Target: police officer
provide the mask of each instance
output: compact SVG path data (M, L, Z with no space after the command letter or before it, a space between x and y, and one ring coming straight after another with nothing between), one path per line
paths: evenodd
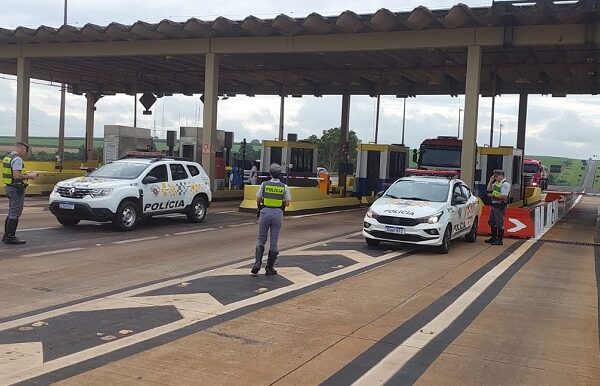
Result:
M9 211L5 223L5 229L2 241L6 244L25 244L25 241L16 237L16 232L19 220L23 210L26 184L25 181L35 179L38 174L33 172L25 173L25 168L23 160L29 149L29 145L24 142L17 142L13 151L3 159L2 170L2 179L9 202Z
M261 268L262 260L269 231L270 231L270 249L268 253L268 257L265 274L269 276L277 274L274 265L278 255L278 243L279 235L283 220L283 215L285 207L289 206L291 198L288 186L279 180L282 172L282 167L278 164L274 163L270 167L271 180L262 183L257 192L257 203L260 215L259 218L259 229L258 240L255 252L255 263L251 271L252 274L257 274Z
M504 232L504 217L507 204L508 204L511 187L510 183L506 181L504 171L496 169L487 186L488 194L491 200L491 208L489 220L489 224L491 228L492 237L484 241L493 245L503 245L502 241Z

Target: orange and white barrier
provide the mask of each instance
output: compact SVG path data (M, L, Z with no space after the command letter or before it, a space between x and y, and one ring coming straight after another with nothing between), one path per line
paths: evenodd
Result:
M542 235L544 231L550 228L564 216L577 202L577 198L575 194L562 192L556 196L551 196L552 201L547 201L533 207L517 208L508 207L505 213L504 226L504 237L529 238L538 237ZM491 234L490 228L488 224L491 206L483 206L481 214L478 231L478 235L487 235Z

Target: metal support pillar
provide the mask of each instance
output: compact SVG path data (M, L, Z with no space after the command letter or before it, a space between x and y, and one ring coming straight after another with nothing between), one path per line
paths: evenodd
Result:
M59 122L58 149L57 148L58 157L58 167L61 172L63 170L64 154L65 128L65 120L66 98L66 89L67 85L63 83L61 85L60 103ZM66 0L64 2L64 18L63 25L67 25L67 11L68 5Z
M217 112L218 94L219 72L219 55L212 53L206 53L204 96L203 123L203 139L202 166L212 181L216 177L215 169L215 152L217 129Z
M346 190L347 168L349 149L348 150L349 140L349 127L350 105L350 94L343 94L342 101L341 123L340 128L340 142L339 173L339 180L338 184L343 197L346 197Z
M491 113L490 132L490 138L489 147L493 147L494 128L495 114L495 101L496 95L493 95L492 98Z
M285 103L285 95L281 94L280 107L280 112L279 133L279 141L283 141L284 139L284 123Z
M16 118L16 134L15 132L16 141L22 141L27 142L29 138L29 118L30 96L30 87L31 65L30 59L20 57L17 61L17 95Z
M525 150L526 128L527 108L528 104L528 94L523 93L520 94L519 103L518 122L517 143L517 148L523 151L524 156L525 154Z
M465 95L464 123L461 162L461 178L472 190L474 187L477 148L476 143L479 100L481 65L481 46L469 46L468 50Z
M86 93L85 96L87 101L86 116L86 124L85 147L85 157L84 161L89 162L93 160L94 130L94 126L95 106L96 102L100 99L100 95L96 93Z
M377 144L378 142L379 125L380 115L380 103L381 95L378 95L377 97L376 110L376 117L375 130L374 143Z
M525 93L521 93L519 99L518 123L517 140L517 148L521 150L523 155L522 159L521 172L523 169L525 154L526 130L527 107L528 105L528 94ZM525 198L525 179L523 175L522 180L521 199L524 200Z

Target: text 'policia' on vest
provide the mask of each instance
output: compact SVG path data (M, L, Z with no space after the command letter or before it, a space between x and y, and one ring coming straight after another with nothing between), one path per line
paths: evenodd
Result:
M271 182L267 182L264 188L263 201L265 207L272 208L283 208L284 204L285 184L281 183Z

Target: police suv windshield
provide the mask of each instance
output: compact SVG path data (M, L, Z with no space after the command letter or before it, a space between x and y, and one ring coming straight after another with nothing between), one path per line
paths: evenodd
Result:
M102 167L96 170L89 175L91 177L101 178L124 179L134 179L141 175L141 174L148 166L148 164L141 163L119 162L113 162Z
M461 164L461 149L445 148L433 148L421 147L420 152L420 165L424 166L445 167L460 168Z
M431 182L407 180L401 180L392 185L386 192L384 196L389 198L437 202L446 202L448 198L449 188L447 183Z

